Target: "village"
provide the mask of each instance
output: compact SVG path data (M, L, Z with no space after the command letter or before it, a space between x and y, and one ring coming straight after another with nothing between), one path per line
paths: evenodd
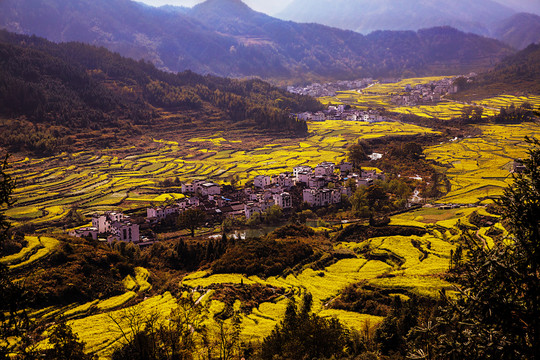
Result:
M372 123L386 121L389 119L385 119L380 111L371 109L367 110L361 110L352 108L348 105L341 104L336 106L330 105L327 110L316 112L317 113L306 112L295 114L291 114L292 117L295 117L300 120L309 121L343 120L346 121L362 121Z
M385 174L374 170L361 170L357 173L353 172L353 165L347 161L337 164L330 162L322 162L315 167L305 166L296 166L291 173L284 173L272 176L258 175L244 189L235 189L229 185L222 186L210 181L198 180L180 185L185 198L181 200L146 209L146 217L143 223L138 223L123 213L110 211L103 214L94 214L92 218L92 226L75 229L68 232L71 236L91 238L95 240L102 239L108 242L119 241L144 245L154 243L152 239L141 235L140 226L152 227L167 219L174 220L185 210L194 209L203 211L208 222L220 223L227 218L244 218L248 220L256 215L261 216L274 207L280 208L286 215L304 207L319 208L341 203L344 197L349 198L357 187L372 185L375 180L385 180Z
M309 85L303 86L288 86L287 91L295 94L304 95L308 95L314 97L336 96L337 91L344 91L356 89L361 89L365 88L373 83L373 78L365 78L361 79L349 81L341 81L325 83L322 84L318 83L314 83Z

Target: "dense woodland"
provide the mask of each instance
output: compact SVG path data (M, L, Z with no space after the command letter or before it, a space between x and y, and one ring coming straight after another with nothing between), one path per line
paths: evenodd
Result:
M167 73L159 70L149 63L127 59L105 49L78 43L56 44L39 38L11 34L5 31L0 33L0 116L5 118L1 123L2 131L0 146L8 147L10 151L31 151L40 156L68 148L76 133L80 138L93 131L97 132L98 146L106 146L110 143L99 143L99 138L112 137L113 141L139 134L143 131L152 133L155 128L183 126L187 122L193 126L204 126L205 121L222 121L224 128L231 123L239 126L270 130L284 136L304 135L307 131L306 123L289 118L289 112L315 111L321 108L321 104L309 97L293 95L259 80L240 81L210 76L202 76L188 71L178 74ZM161 115L162 110L174 116L165 117Z

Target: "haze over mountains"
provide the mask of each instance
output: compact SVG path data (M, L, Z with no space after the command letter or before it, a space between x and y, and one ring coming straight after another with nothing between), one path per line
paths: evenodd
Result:
M532 40L530 34L520 41L513 38L502 36L499 30L502 22L514 24L526 28L530 28L529 22L536 23L534 18L521 18L519 23L512 16L521 11L531 11L540 13L540 3L536 5L532 3L512 1L477 0L473 1L463 0L418 0L414 1L402 0L292 0L294 1L276 16L281 18L301 22L313 22L355 31L366 34L376 30L416 30L429 27L449 25L465 32L470 32L486 36L495 36L499 39L506 41L513 46L523 48L531 43L522 44L528 40L536 41L540 40L540 35L536 33Z
M0 26L10 31L41 36L53 41L80 41L102 46L132 58L149 60L162 69L172 71L192 70L196 72L236 77L253 76L276 79L303 80L373 76L379 77L409 75L453 74L485 69L514 51L498 41L470 34L466 34L447 27L429 29L416 32L375 32L366 36L352 31L346 31L315 24L301 24L280 20L252 10L240 0L209 0L191 9L176 7L155 8L127 0L76 0L72 1L54 0L5 0L0 3Z

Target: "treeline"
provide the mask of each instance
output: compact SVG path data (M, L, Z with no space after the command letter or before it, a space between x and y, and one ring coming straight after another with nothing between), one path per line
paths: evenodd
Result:
M106 132L116 129L127 135L139 126L152 130L153 124L163 125L164 119L156 120L159 116L157 108L162 108L170 112L188 113L204 123L211 112L214 118L235 122L288 135L305 135L308 131L305 123L289 118L289 112L316 111L322 108L321 104L313 98L288 93L259 80L242 81L211 76L202 76L188 71L178 74L167 73L159 70L150 63L128 59L104 49L80 43L66 43L56 44L40 38L13 34L0 30L0 116L9 119L18 118L32 123L59 127L70 135L90 130ZM59 140L57 146L35 146L39 139L32 138L18 139L22 135L2 132L1 140L3 144L17 143L13 151L26 150L47 154L70 145ZM64 134L61 130L53 135L57 139L62 138Z

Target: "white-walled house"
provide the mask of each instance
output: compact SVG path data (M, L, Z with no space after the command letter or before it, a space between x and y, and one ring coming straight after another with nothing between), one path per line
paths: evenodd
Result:
M290 175L290 173L285 173L272 177L272 182L278 185L283 188L290 188L294 186L294 182Z
M259 175L254 178L254 183L253 181L254 187L263 189L268 186L272 184L272 180L270 176L263 175Z
M331 162L323 162L318 165L315 169L315 176L329 176L333 174L335 168L335 164Z
M308 187L311 188L322 188L326 186L327 184L326 178L323 176L310 176L309 180L308 181Z
M329 205L341 202L341 191L338 189L304 189L303 194L303 201L314 207L328 206Z
M200 191L203 196L218 195L220 195L221 191L221 189L219 185L212 182L207 182L200 185Z
M356 182L357 182L357 186L370 186L374 184L373 179L369 178L358 178Z
M123 222L113 222L111 225L111 234L108 238L109 243L116 240L127 242L139 242L140 238L139 229L139 225L130 223L130 222L125 221Z
M257 213L261 214L262 212L261 208L260 207L257 203L247 203L245 204L244 205L244 212L246 219L250 219L253 215L253 214Z
M312 172L306 172L299 172L296 178L296 182L299 183L309 184L310 179L313 175Z
M86 237L84 238L90 237L94 240L98 240L98 229L94 227L83 227L85 228L74 229L76 230L71 230L69 233L70 236L77 237Z
M162 220L170 216L174 216L178 215L187 208L187 201L183 201L173 206L163 206L151 208L147 208L147 221L157 221Z
M292 198L290 194L286 192L284 192L280 194L274 194L273 197L275 204L283 209L293 208L292 207Z
M83 228L76 230L70 232L70 235L79 237L88 236L92 236L93 239L97 239L99 234L109 234L108 241L117 240L132 242L140 242L139 226L138 224L134 224L129 221L129 217L121 213L113 212L107 212L101 215L95 214L92 218L92 228Z
M301 173L306 173L304 172L312 173L313 171L313 169L309 166L298 166L293 168L293 178L298 181L298 174Z

